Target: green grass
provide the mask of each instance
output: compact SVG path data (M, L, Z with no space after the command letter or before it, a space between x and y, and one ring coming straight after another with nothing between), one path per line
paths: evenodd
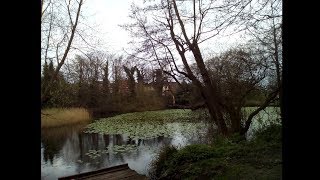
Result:
M225 139L217 138L214 144L208 145L200 144L187 146L179 150L173 147L165 147L151 165L150 177L154 179L281 179L282 170L281 141L281 126L277 125L272 125L259 131L251 142L245 140L239 141L239 137L232 137Z
M86 109L82 108L51 108L49 109L45 109L41 111L41 128L55 127L78 123L83 122L88 122L90 119L90 115L88 111Z

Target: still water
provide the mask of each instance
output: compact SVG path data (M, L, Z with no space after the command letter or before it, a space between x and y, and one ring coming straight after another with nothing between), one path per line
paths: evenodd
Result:
M134 170L139 174L148 175L149 164L163 146L168 145L173 145L179 147L191 144L202 143L206 141L207 128L200 130L192 135L186 135L179 130L179 128L182 123L167 123L166 126L175 126L176 131L173 136L168 137L160 136L155 138L143 140L139 139L131 139L125 135L117 134L91 134L83 132L85 128L86 124L71 125L57 128L42 129L41 136L41 173L42 179L55 179L61 177L118 165L128 163L129 167ZM107 152L105 151L117 145L126 145L130 144L136 148L134 151L117 153L115 152ZM89 155L92 151L99 152L93 157Z

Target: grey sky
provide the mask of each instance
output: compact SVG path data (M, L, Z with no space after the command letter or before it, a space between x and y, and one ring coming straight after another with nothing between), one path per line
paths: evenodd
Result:
M107 45L108 51L117 51L115 52L121 51L122 48L126 48L130 37L128 33L118 25L126 23L129 19L128 17L129 13L130 5L134 0L88 0L86 2L88 9L85 9L92 14L94 15L90 17L90 21L98 25L99 29L101 33L101 37Z
M130 37L129 33L117 25L126 23L130 21L128 17L130 9L130 5L134 2L142 5L143 0L87 0L86 5L87 9L85 11L89 12L89 14L94 14L88 18L91 22L97 24L100 30L101 34L100 36L106 44L108 51L118 54L125 53L121 50L124 48L127 49L129 48L128 43L131 37ZM218 52L228 47L229 45L243 41L242 37L238 36L226 37L223 38L218 36L212 40L208 41L202 45L202 50L206 53ZM211 42L214 41L214 43Z

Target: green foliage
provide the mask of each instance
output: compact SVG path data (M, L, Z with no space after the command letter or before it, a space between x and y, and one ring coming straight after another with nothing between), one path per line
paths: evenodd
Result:
M258 87L257 89L253 90L249 93L247 95L245 99L245 106L247 107L258 106L260 105L265 101L266 97L266 92L263 92L265 91L259 89Z
M180 152L174 155L173 163L177 165L181 165L185 163L190 163L195 162L201 160L207 159L208 158L217 156L216 152L213 151L212 147L203 144L200 144L196 145L191 145L187 146L179 151Z
M154 91L137 90L137 93L135 97L133 98L125 98L120 104L120 106L118 106L118 111L123 112L137 112L155 110L160 110L165 108L165 106L164 99L161 97Z
M281 178L281 125L272 125L259 131L253 141L246 141L237 135L227 138L217 137L212 145L206 145L200 144L187 146L179 150L172 150L165 148L152 163L151 170L151 179L255 179L259 176L259 179L277 179Z
M107 60L105 67L103 69L104 73L103 78L103 93L102 93L104 98L106 98L109 94L110 93L109 90L109 83L110 85L109 78L109 63Z
M155 80L154 85L155 88L158 96L161 96L162 94L162 88L164 84L164 78L163 73L161 69L156 69L154 73Z
M134 73L136 70L136 66L133 67L129 69L127 66L123 65L123 67L125 71L127 77L128 83L128 88L130 93L129 96L134 97L135 97L136 94L135 89L135 84Z
M50 97L48 101L43 104L42 108L63 107L69 107L75 104L76 99L74 86L68 83L65 79L62 73L58 73L58 74L57 78L53 78L55 71L55 69L52 61L50 61L49 66L45 61L45 63L43 67L43 73L41 87L41 91L42 95L43 95ZM45 89L49 86L51 87L47 94L45 95Z
M43 64L43 69L41 81L41 90L42 94L44 91L44 89L47 85L50 79L50 76L48 70L49 67L46 60L44 66Z
M255 135L255 139L253 139L257 142L263 142L274 143L282 141L282 127L276 124L271 124L270 126L266 127L265 127L260 131L258 131Z
M167 163L169 162L168 159L172 159L174 154L179 150L173 146L166 146L162 148L157 156L156 155L154 162L153 160L150 166L151 166L151 172L150 170L149 175L151 178L155 178L160 177L162 172L170 170L171 169L167 169L170 165Z
M183 81L181 84L183 86L179 88L178 87L177 92L173 95L175 95L176 104L183 105L190 105L192 97L197 96L193 93L193 91L192 87L193 88L191 84L187 84L187 83Z
M76 55L74 63L70 67L68 74L64 77L63 73L59 72L58 78L51 82L52 86L47 94L47 99L42 102L42 108L61 107L81 107L88 108L95 117L103 117L103 115L155 110L161 110L166 108L166 97L162 96L162 88L166 79L160 69L154 70L143 68L138 69L136 66L131 67L121 61L121 56L117 59L109 59L106 63L99 62L99 57L91 58ZM52 61L48 63L44 62L41 83L42 94L54 74L55 68ZM183 95L177 99L183 103L188 101L186 96ZM137 72L137 77L135 77L135 72ZM108 78L112 77L112 81ZM187 87L189 85L185 83Z

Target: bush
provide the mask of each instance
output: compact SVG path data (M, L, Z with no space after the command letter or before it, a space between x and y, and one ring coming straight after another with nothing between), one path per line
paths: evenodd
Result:
M172 160L173 162L173 164L178 165L178 166L183 164L186 163L194 162L217 156L217 155L210 146L202 144L197 144L199 145L191 145L187 146L179 151L177 152L179 153L174 154L174 156Z
M236 134L228 138L220 136L215 137L212 145L208 145L200 144L187 146L179 150L173 147L167 147L162 150L157 158L153 162L151 167L152 179L236 179L254 179L259 176L263 179L277 179L281 178L281 125L271 125L257 132L257 133L253 141L246 141L243 136Z
M173 146L165 146L165 147L161 149L158 155L151 163L151 169L149 173L150 177L153 179L158 179L161 175L162 172L169 168L168 165L169 160L173 158L173 156L178 150Z
M271 125L266 127L259 131L255 134L255 139L253 139L257 142L281 142L282 138L282 126L277 124L271 124Z

